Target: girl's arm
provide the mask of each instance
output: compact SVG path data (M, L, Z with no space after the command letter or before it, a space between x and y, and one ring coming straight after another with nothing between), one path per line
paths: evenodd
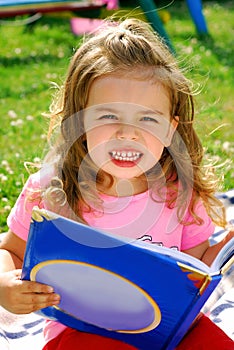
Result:
M15 269L19 269L22 267L22 263L24 255L25 248L26 246L26 242L21 239L17 236L11 231L9 230L8 232L0 243L0 272L8 271L11 270Z
M208 240L190 249L184 251L184 253L186 253L195 257L201 260L210 266L217 255L222 248L230 239L234 237L234 231L229 231L227 235L225 236L223 240L216 244L211 246L210 245Z
M11 231L9 231L4 238L2 242L0 242L0 305L10 312L18 314L23 314L32 312L48 306L57 305L59 302L59 296L53 293L53 289L49 286L30 281L21 281L21 271L24 254L26 243Z

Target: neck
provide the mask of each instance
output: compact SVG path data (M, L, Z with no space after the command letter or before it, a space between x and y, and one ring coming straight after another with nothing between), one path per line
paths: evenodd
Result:
M100 186L99 187L99 191L108 195L112 196L121 197L125 197L130 196L144 192L148 190L148 185L147 180L144 175L144 177L140 178L128 179L118 179L114 178L114 182L111 186L107 186L106 181Z

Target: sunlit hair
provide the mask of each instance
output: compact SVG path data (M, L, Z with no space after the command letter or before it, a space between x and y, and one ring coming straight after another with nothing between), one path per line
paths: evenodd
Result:
M168 93L171 106L171 118L179 117L179 123L170 147L165 148L158 165L149 171L147 181L160 193L160 186L153 186L155 181L163 187L165 183L161 180L166 179L167 186L170 191L167 202L170 207L177 206L178 217L182 220L186 203L195 222L201 223L201 219L196 216L194 209L198 199L202 199L209 214L215 223L224 227L225 223L224 212L221 204L214 196L217 182L210 167L203 166L203 148L193 126L194 114L193 87L178 67L175 58L164 45L158 35L154 33L149 25L136 19L128 19L118 23L106 22L103 28L93 36L87 39L75 53L71 61L65 82L51 108L51 122L49 136L51 137L56 126L59 126L59 134L52 148L45 159L45 163L55 163L55 176L61 180L63 190L66 194L67 202L79 219L83 220L82 213L83 209L91 210L88 203L95 202L101 204L97 192L97 184L101 185L107 174L98 170L88 155L84 130L82 110L86 108L90 88L95 79L109 74L143 80L147 79L153 82L161 83ZM53 185L46 190L48 196L50 189L55 190ZM110 186L113 180L108 174ZM187 201L188 198L192 199L188 205Z

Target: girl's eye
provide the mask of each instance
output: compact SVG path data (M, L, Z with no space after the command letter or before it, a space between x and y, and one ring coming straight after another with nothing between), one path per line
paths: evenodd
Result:
M100 120L106 119L113 120L117 120L118 119L117 116L110 114L106 114L108 115L104 115L98 118Z
M149 121L154 122L158 124L159 123L158 120L153 117L145 116L141 118L141 121Z

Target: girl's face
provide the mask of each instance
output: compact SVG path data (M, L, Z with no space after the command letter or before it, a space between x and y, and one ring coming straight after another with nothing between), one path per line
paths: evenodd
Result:
M170 121L170 102L166 89L159 83L153 83L149 81L121 77L113 74L96 79L91 86L86 109L84 115L84 124L87 141L88 152L97 167L112 175L115 180L126 179L135 183L137 179L156 164L162 155L164 147L170 144L171 138L177 125L176 120Z

